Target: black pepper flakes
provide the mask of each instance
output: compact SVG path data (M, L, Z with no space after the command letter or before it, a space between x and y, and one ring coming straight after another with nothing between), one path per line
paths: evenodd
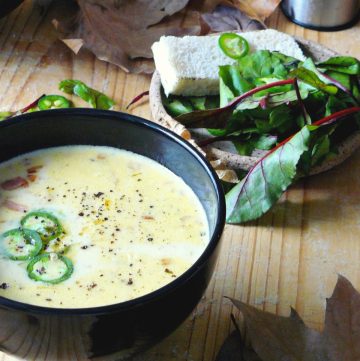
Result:
M9 284L4 282L5 283L0 284L0 289L4 289L4 290L10 287Z
M132 285L133 283L133 279L131 278L129 278L127 284L128 285Z

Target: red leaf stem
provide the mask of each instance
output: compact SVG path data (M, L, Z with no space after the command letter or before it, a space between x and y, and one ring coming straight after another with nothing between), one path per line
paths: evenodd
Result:
M323 118L311 124L317 126L328 124L330 124L345 116L358 112L360 112L360 107L352 107L337 112ZM295 133L281 142L262 157L254 166L260 161L261 161L280 147L290 140L296 133Z
M30 109L36 106L37 106L38 101L43 97L46 95L44 94L43 94L31 103L25 107L19 110L18 112L23 113L27 112Z
M127 105L126 109L127 109L132 105L139 101L140 100L145 96L149 95L149 91L145 91L143 92L138 95Z

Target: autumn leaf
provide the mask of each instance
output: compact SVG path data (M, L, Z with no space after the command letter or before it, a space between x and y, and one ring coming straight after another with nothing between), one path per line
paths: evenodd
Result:
M78 8L71 19L56 19L55 25L61 34L62 40L76 52L82 47L89 49L100 59L116 64L126 71L139 72L153 72L153 62L147 62L145 58L152 58L151 45L163 35L170 35L179 36L188 34L193 35L199 34L201 29L199 23L184 28L180 25L184 15L176 16L186 6L189 0L156 0L144 1L140 0L124 1L108 0L104 1L96 0L77 0ZM167 16L166 26L160 22ZM134 58L142 59L134 62Z
M225 341L218 354L215 361L262 361L251 347L246 344L245 339L242 334L233 315L231 315L232 321L235 327L235 329L228 337Z
M339 275L338 280L332 295L326 302L325 324L323 332L319 332L307 327L293 308L289 317L279 316L259 310L238 300L231 299L235 307L241 311L244 319L244 326L248 341L255 353L261 361L276 361L280 360L293 361L360 361L360 294L345 277ZM232 354L232 350L238 353L241 346L235 346L236 334L232 333L227 340L221 350L221 354ZM229 357L227 358L219 358L218 361L243 360ZM243 343L241 337L237 334L239 343ZM243 361L248 361L245 357Z
M200 15L209 11L207 31L217 28L219 30L223 29L225 20L227 30L251 30L264 20L264 5L268 12L269 6L257 0L257 7L250 5L251 0L229 0L224 2L229 6L211 13L223 0L214 0L192 1L189 6L189 0L134 0L130 1L108 0L76 0L76 2L61 2L62 7L66 7L70 10L64 11L65 15L53 20L53 24L59 32L61 40L76 54L83 48L90 50L98 58L120 66L124 71L151 73L154 69L152 59L151 45L163 35L181 36L186 35L198 35L204 32L205 28L200 20ZM271 7L278 1L270 0ZM226 11L226 16L221 12ZM258 10L261 15L257 15Z
M243 11L236 7L224 5L220 4L214 9L212 13L206 13L201 16L202 20L206 23L209 28L209 31L213 32L217 32L232 31L237 30L241 32L259 30L266 28L262 21L258 17L258 19L250 17L247 12Z

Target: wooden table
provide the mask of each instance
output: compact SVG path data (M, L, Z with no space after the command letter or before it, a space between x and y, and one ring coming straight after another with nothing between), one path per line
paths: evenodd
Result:
M287 315L292 305L312 328L321 329L324 318L325 297L330 296L339 273L345 275L360 290L360 219L357 213L360 209L360 151L339 167L323 174L301 181L291 188L276 207L258 221L244 226L227 226L224 234L223 245L216 273L204 297L196 309L177 331L148 352L137 357L135 361L212 361L231 328L230 315L234 311L229 301L223 296L231 296L276 314ZM150 76L126 74L115 66L98 60L87 51L82 51L76 56L59 41L51 23L56 14L55 8L51 5L42 17L32 6L31 1L26 1L24 5L0 22L0 110L17 109L24 106L43 93L56 93L58 81L68 78L79 79L114 98L122 110L133 97L149 87ZM344 31L329 33L306 30L289 22L278 10L268 21L269 27L321 43L341 53L360 57L360 25ZM132 113L150 119L150 113L147 101L143 101ZM10 361L15 358L1 354L0 360Z

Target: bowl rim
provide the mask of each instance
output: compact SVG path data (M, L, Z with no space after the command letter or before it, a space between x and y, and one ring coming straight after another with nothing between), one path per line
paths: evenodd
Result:
M131 300L102 306L79 308L65 308L47 307L35 305L13 300L0 296L0 307L5 307L10 309L40 314L91 316L114 313L137 308L170 294L185 283L202 269L207 261L213 253L218 245L225 225L225 218L226 210L224 193L220 181L212 167L205 157L192 145L177 134L162 126L156 123L138 116L122 112L106 110L100 110L88 108L71 108L67 109L55 109L23 114L17 116L0 122L0 130L7 127L16 126L32 119L39 119L51 117L60 118L64 116L87 117L89 121L99 121L99 118L107 118L114 121L125 121L128 123L152 130L180 145L205 169L215 189L218 209L215 227L207 246L201 255L193 265L177 278L164 286L149 293Z

